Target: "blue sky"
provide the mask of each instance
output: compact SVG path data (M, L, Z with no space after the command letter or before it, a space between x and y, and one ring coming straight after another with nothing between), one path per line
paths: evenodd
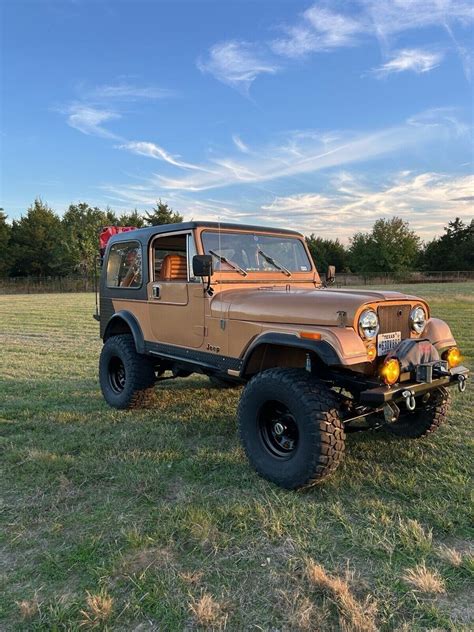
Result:
M320 2L289 0L193 0L2 0L1 204L11 218L20 216L38 195L60 214L75 200L120 210L149 208L160 197L189 219L216 219L283 226L345 240L356 230L369 228L378 217L402 216L426 239L440 233L447 221L457 215L469 220L473 216L472 143L472 2L465 0L364 0Z

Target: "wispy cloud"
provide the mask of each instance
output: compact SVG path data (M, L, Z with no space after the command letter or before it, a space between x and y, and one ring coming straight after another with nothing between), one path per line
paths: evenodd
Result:
M275 53L291 58L303 57L311 53L327 51L336 48L354 45L358 41L357 36L366 31L367 27L360 21L350 16L345 15L314 5L303 13L299 23L286 27L286 36L273 40L270 45Z
M459 117L459 108L449 107L441 107L439 108L430 108L422 112L408 118L407 123L412 126L426 128L432 127L443 131L453 139L467 138L472 132L472 127L462 121Z
M124 102L144 100L153 100L171 97L175 95L173 91L153 86L138 86L122 82L117 84L106 84L87 89L82 84L78 88L81 98L66 106L55 109L66 116L67 124L85 134L122 141L129 142L106 128L104 124L122 118L120 111L124 109ZM151 152L151 149L146 147L147 143L136 143L138 149L132 146L128 149L137 153Z
M410 172L402 172L394 176L384 185L377 189L369 186L363 178L359 180L355 177L336 178L328 193L303 193L275 198L272 202L262 205L261 221L283 224L291 218L292 225L296 225L305 232L313 232L325 237L337 237L347 240L356 230L368 230L376 219L396 215L410 222L411 227L426 240L440 233L449 220L456 216L464 218L469 222L472 218L472 195L474 180L473 176L457 176L435 173L414 174Z
M439 65L443 58L443 53L439 52L432 52L421 49L405 49L394 52L392 58L380 67L373 70L373 74L379 78L385 77L390 74L410 71L417 73L417 74L429 72Z
M249 148L236 133L232 137L232 139L236 147L243 153L249 153Z
M206 169L191 163L180 160L180 158L172 155L163 148L156 144L151 142L141 141L129 141L118 146L119 149L123 149L139 155L161 160L179 168L203 171L207 171Z
M282 134L265 144L252 146L252 151L235 133L233 137L234 150L212 159L191 162L155 142L131 140L121 137L106 128L105 124L120 116L114 111L75 104L68 109L68 124L83 133L116 140L119 149L160 161L181 172L175 173L168 171L150 175L143 186L162 192L181 194L199 192L239 185L248 185L260 187L264 183L288 179L297 179L307 174L357 163L362 163L403 150L405 153L415 146L418 150L424 143L439 139L458 138L465 135L470 129L458 119L455 110L448 108L432 109L411 117L397 126L357 133L338 130L321 132L313 130L294 131Z
M394 174L376 187L365 177L343 171L330 179L324 193L318 192L302 192L284 196L276 196L258 205L251 199L217 200L213 198L197 198L185 193L171 192L166 193L166 200L188 219L198 219L245 222L259 225L290 226L306 234L314 233L320 236L333 239L337 237L346 243L357 230L369 230L377 218L397 215L408 221L411 227L425 240L443 233L443 228L451 218L458 216L469 222L472 218L472 193L474 181L472 176L455 176L432 172L418 173L406 171ZM151 183L143 185L107 185L104 189L108 199L115 203L137 206L151 206L164 192Z
M471 41L467 46L460 43L454 33L450 25L446 22L445 26L447 33L452 41L459 58L463 67L466 80L470 82L472 78L474 63L474 54Z
M225 41L216 44L209 50L208 54L200 58L196 63L201 72L211 74L220 81L247 94L252 82L261 74L274 74L278 69L278 65L268 59L264 53L257 45L241 41Z
M67 119L68 125L85 134L103 137L103 138L118 139L119 137L105 128L103 124L109 121L118 119L121 116L116 112L109 109L101 109L86 105L80 104L73 104L66 109Z
M125 83L120 83L116 84L109 84L101 85L84 92L87 99L114 100L132 101L141 100L154 100L168 98L176 96L175 91L168 89L155 86L141 86Z
M449 24L459 23L465 25L471 24L474 19L471 0L425 0L421 2L417 0L361 0L362 11L370 18L371 26L376 35L383 38L413 29L418 29Z
M331 133L319 133L314 131L294 132L279 136L278 141L261 146L254 146L250 154L235 153L215 159L201 165L202 173L195 173L179 176L156 176L156 184L167 190L192 191L196 192L240 184L256 184L305 174L358 162L363 162L404 149L417 146L435 138L453 133L452 126L446 124L442 117L437 119L434 111L430 116L424 119L422 114L419 118L413 118L398 126L383 129L357 133L340 131Z
M279 25L282 36L253 43L236 41L221 42L212 47L207 56L198 60L198 67L204 72L209 72L219 80L246 93L254 81L262 74L274 74L288 65L289 60L296 60L317 53L326 53L343 47L356 46L375 38L379 40L384 56L390 59L374 72L379 76L410 70L419 73L428 72L442 61L443 53L425 51L414 48L391 53L396 37L406 31L436 27L447 31L462 62L468 78L471 72L472 60L468 46L461 45L454 36L452 25L470 26L474 19L471 0L370 0L356 0L338 6L346 7L346 11L335 11L335 3L317 2L289 23Z

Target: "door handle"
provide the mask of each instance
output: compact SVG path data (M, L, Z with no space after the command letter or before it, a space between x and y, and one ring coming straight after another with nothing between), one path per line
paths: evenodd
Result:
M152 287L152 295L153 299L160 299L160 286L157 285Z

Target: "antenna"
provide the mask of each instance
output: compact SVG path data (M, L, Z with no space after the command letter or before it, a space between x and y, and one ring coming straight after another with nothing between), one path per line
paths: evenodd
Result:
M222 256L221 245L221 233L220 216L218 216L218 243L219 255ZM221 268L221 261L220 263L220 270Z

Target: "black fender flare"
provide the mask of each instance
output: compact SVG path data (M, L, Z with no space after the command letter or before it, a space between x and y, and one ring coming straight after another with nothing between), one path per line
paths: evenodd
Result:
M272 332L268 332L257 337L247 348L242 359L242 364L240 374L243 378L246 372L248 364L254 352L262 345L269 345L290 347L302 349L308 352L312 352L325 364L329 366L342 365L341 360L333 347L329 342L322 340L314 340L301 338L296 335L286 333Z
M137 352L143 354L145 353L145 346L143 333L139 324L136 318L132 313L125 310L117 312L110 318L105 329L103 337L104 343L111 336L110 332L113 326L117 324L121 321L125 322L132 334Z

